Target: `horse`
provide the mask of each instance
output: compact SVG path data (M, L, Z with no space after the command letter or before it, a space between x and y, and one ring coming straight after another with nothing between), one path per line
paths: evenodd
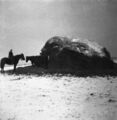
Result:
M43 67L47 68L47 58L46 58L43 56L26 56L26 62L31 61L31 64L38 67Z
M14 72L16 71L16 67L20 59L22 60L26 60L25 59L23 52L22 54L20 54L13 56L13 58L12 59L5 57L1 59L1 65L0 63L1 67L1 72L4 72L4 68L5 64L12 65L14 65L13 73Z
M31 61L31 64L34 65L38 62L39 56L26 56L26 62Z

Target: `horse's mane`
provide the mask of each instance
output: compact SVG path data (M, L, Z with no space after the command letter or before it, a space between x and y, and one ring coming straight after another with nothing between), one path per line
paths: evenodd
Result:
M25 55L22 53L20 54L14 55L14 57Z

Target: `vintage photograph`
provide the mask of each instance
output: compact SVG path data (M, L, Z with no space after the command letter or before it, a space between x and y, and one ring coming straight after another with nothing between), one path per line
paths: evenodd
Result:
M117 120L117 1L115 0L0 0L0 120Z

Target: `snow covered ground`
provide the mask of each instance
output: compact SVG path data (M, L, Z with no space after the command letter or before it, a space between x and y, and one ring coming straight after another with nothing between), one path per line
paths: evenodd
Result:
M41 76L35 75L16 75L0 74L0 120L117 120L117 77L85 77L87 78L80 77L76 77L68 75L67 76L55 75L45 75Z

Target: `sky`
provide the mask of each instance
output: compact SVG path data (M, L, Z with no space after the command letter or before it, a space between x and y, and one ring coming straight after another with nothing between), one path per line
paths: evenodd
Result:
M56 35L62 36L75 37L79 37L84 38L98 42L101 45L106 47L110 52L113 57L117 56L117 4L116 0L0 0L0 57L8 56L8 51L12 48L14 52L14 54L24 53L26 55L39 55L40 51L48 39Z

